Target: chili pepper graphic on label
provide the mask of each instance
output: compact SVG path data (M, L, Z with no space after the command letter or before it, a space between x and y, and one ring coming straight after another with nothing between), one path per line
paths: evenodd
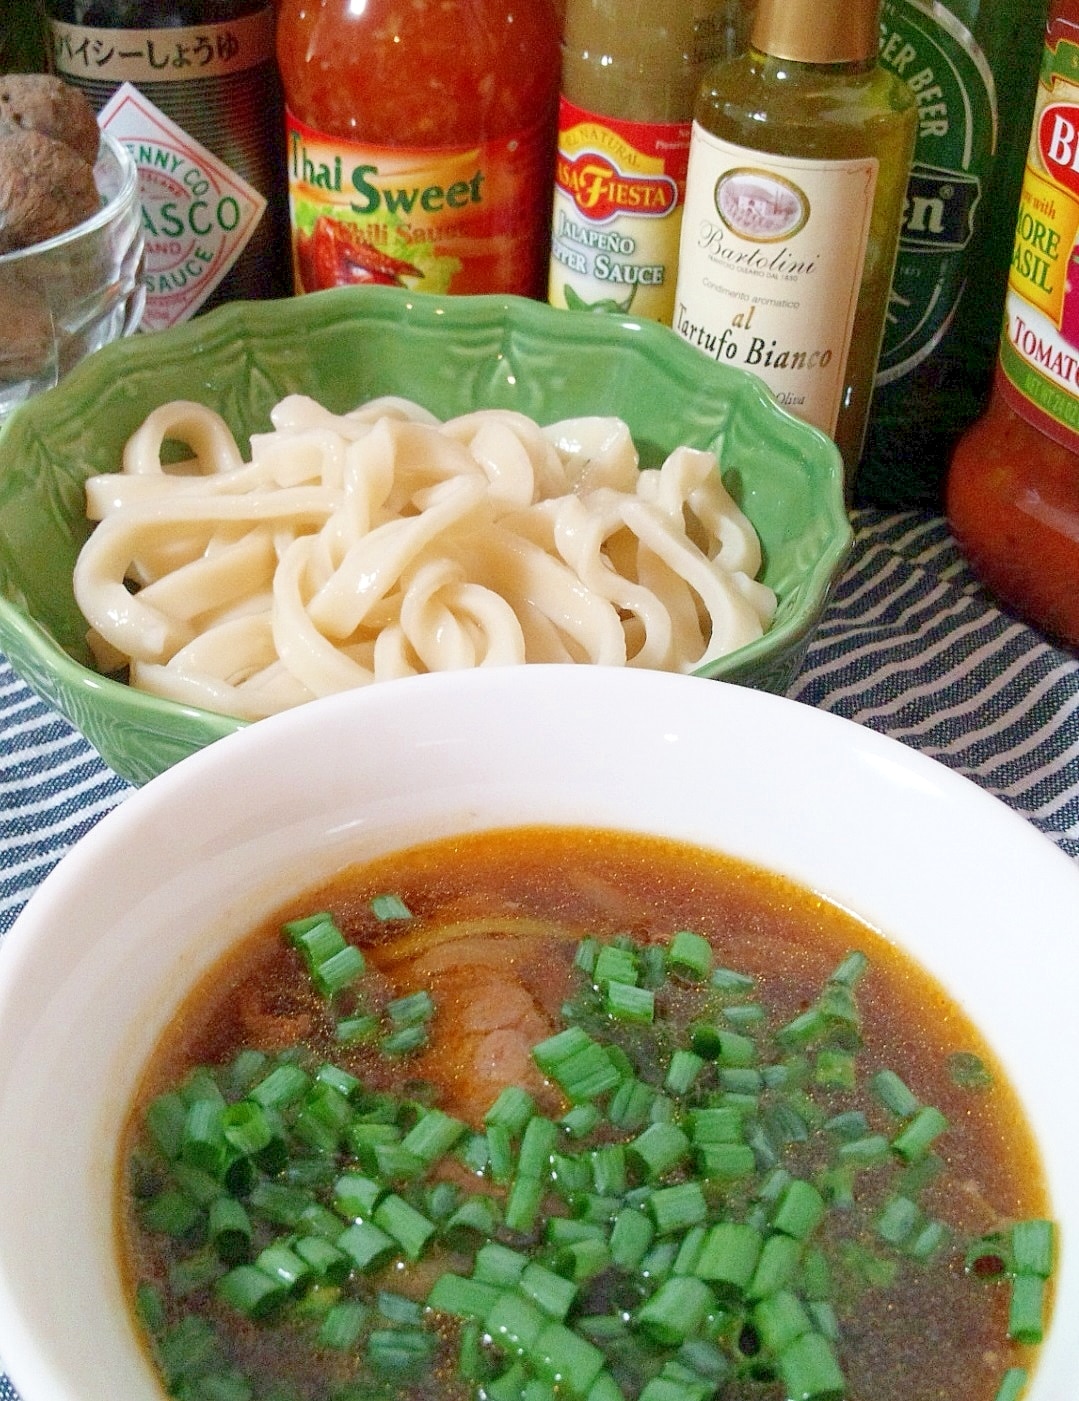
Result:
M345 223L326 216L319 216L310 235L301 233L297 237L297 254L301 284L306 292L337 286L369 283L403 286L405 277L422 278L422 270L407 261L392 256L360 237L357 231Z

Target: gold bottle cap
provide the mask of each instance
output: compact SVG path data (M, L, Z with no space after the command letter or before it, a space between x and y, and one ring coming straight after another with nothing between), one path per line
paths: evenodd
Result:
M750 46L758 51L781 59L814 64L840 64L865 62L876 57L879 50L880 0L758 0L750 38Z

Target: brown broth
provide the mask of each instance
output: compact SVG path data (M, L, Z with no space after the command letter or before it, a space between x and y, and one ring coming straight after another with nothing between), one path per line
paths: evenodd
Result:
M506 1074L533 1089L546 1113L561 1113L559 1095L519 1053L557 1027L578 937L629 933L642 942L666 942L678 929L691 928L709 937L720 964L751 974L776 1026L813 1002L825 980L852 947L867 953L871 967L858 986L867 1068L895 1068L922 1102L940 1107L952 1125L938 1147L947 1169L925 1194L925 1204L955 1228L977 1235L1021 1218L1048 1214L1039 1158L1016 1098L980 1036L948 995L893 944L841 909L782 878L696 848L647 837L589 830L533 828L445 840L349 869L321 888L306 892L238 944L184 1003L147 1069L127 1135L131 1149L141 1108L195 1064L225 1062L245 1040L270 1048L299 1037L321 1055L381 1086L400 1088L403 1078L436 1086L440 1107L478 1124ZM1003 1366L1028 1364L1026 1351L1006 1342L1007 1291L1000 1282L972 1282L952 1259L948 1265L912 1268L902 1283L845 1316L840 1352L852 1401L993 1401ZM280 937L281 922L325 908L368 958L368 979L385 999L427 987L438 1007L430 1048L391 1072L367 1050L337 1045L327 1013ZM163 1277L168 1254L137 1230L121 1181L118 1216L126 1277ZM956 1086L947 1068L954 1052L976 1053L993 1072L993 1087L978 1092ZM378 924L368 901L387 890L401 895L415 916L407 926ZM288 1369L287 1348L246 1324L242 1344L274 1370ZM776 1401L782 1387L717 1392L726 1401ZM483 922L481 935L444 931L457 921ZM835 1111L849 1104L837 1091Z

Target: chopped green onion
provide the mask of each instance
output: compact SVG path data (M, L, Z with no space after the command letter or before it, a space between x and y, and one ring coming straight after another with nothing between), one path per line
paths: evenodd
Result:
M201 1214L197 1204L185 1194L174 1189L167 1189L145 1202L140 1209L140 1220L146 1230L175 1237L183 1236L193 1229L200 1219Z
M432 1109L425 1112L401 1142L401 1149L412 1154L426 1166L431 1167L448 1152L466 1131L465 1123L437 1109Z
M635 1323L640 1330L661 1346L677 1346L699 1330L710 1310L714 1308L716 1301L712 1292L702 1280L690 1275L676 1275L665 1281L636 1312Z
M948 1119L934 1106L923 1106L892 1140L892 1147L905 1161L914 1161L924 1156L935 1139L948 1128Z
M865 954L857 950L853 950L844 959L828 979L828 983L841 985L848 988L853 988L864 974L868 967L868 960Z
M387 1258L395 1252L397 1242L376 1224L368 1221L358 1221L347 1227L337 1238L336 1245L347 1254L361 1271L367 1271L385 1262Z
M412 912L402 898L396 894L388 893L373 897L369 903L369 907L375 918L383 922L394 920L407 920L413 918Z
M561 1125L571 1137L580 1138L585 1137L593 1131L602 1117L599 1110L593 1103L582 1103L573 1106L560 1120Z
M846 1394L845 1380L832 1348L827 1339L817 1332L806 1332L789 1344L779 1355L779 1370L786 1387L786 1394L802 1401L841 1401Z
M532 1096L522 1088L513 1085L505 1087L483 1117L486 1128L496 1124L506 1129L512 1137L519 1136L524 1130L536 1107Z
M638 980L638 972L636 960L631 952L621 949L614 945L608 944L601 947L595 962L591 978L597 986L616 983L627 985L635 985Z
M681 1096L687 1094L705 1064L704 1059L691 1050L681 1048L673 1052L663 1087L672 1094Z
M524 1233L531 1232L539 1215L545 1188L545 1184L538 1177L517 1176L514 1180L505 1206L504 1223L509 1230Z
M811 1331L812 1326L810 1316L798 1297L788 1290L779 1290L760 1300L753 1309L752 1319L762 1342L773 1353L780 1353L798 1338Z
M500 1286L479 1280L467 1278L448 1272L439 1277L429 1293L427 1300L428 1306L461 1318L483 1320L502 1292Z
M699 1182L691 1180L669 1187L657 1189L647 1200L658 1234L663 1235L683 1231L706 1220L709 1211Z
M545 1177L550 1173L552 1160L558 1141L558 1128L554 1122L537 1114L528 1121L523 1134L517 1161L517 1172L519 1176L539 1178Z
M519 1289L543 1310L545 1314L560 1321L565 1318L577 1295L577 1287L572 1281L535 1262L528 1264L522 1272L518 1284Z
M529 1359L539 1375L554 1383L563 1385L579 1396L586 1396L596 1381L604 1366L605 1356L598 1348L563 1324L553 1322L547 1325L528 1350Z
M690 930L681 930L675 933L667 949L667 964L695 979L705 979L711 974L714 958L712 946L705 937Z
M437 1230L434 1223L397 1194L391 1193L384 1197L375 1210L373 1216L374 1223L395 1240L409 1259L414 1261L420 1258L427 1243Z
M430 1020L434 1012L434 1004L429 993L425 990L421 990L392 1000L386 1005L385 1011L391 1022L398 1027L406 1027Z
M872 1091L881 1104L898 1118L905 1119L913 1118L921 1106L919 1101L902 1079L893 1070L885 1069L874 1075L870 1083Z
M745 1291L748 1298L758 1300L774 1294L786 1287L795 1276L802 1258L802 1243L794 1238L783 1234L773 1234L766 1238Z
M372 1014L360 1014L342 1018L335 1025L335 1039L341 1043L351 1045L365 1043L374 1039L379 1032L379 1018Z
M1055 1227L1050 1220L1033 1219L1017 1222L1011 1229L1011 1270L1018 1275L1031 1274L1046 1280L1053 1272Z
M1019 1401L1025 1392L1028 1380L1028 1374L1025 1368L1019 1367L1012 1367L1005 1372L995 1397L995 1401Z
M627 1273L637 1268L653 1241L655 1229L651 1220L641 1211L629 1207L621 1209L616 1217L611 1231L609 1245L612 1262Z
M1008 1324L1008 1336L1018 1342L1030 1345L1041 1343L1043 1339L1046 1279L1034 1274L1019 1274L1012 1279Z
M492 1241L484 1245L477 1253L474 1264L473 1277L491 1283L504 1287L516 1284L529 1262L527 1256L497 1242Z
M610 981L606 993L606 1007L609 1014L619 1020L642 1024L650 1024L654 1021L655 1007L655 993L650 989L634 986L627 982Z
M983 1091L992 1087L994 1080L992 1073L980 1057L971 1052L956 1052L948 1057L947 1065L950 1078L960 1088L975 1091Z
M249 1216L242 1203L231 1197L222 1195L210 1204L208 1219L208 1237L218 1256L224 1263L235 1264L246 1259L252 1239L252 1225Z
M755 979L751 976L741 972L722 967L714 969L710 977L711 986L722 992L730 994L742 994L750 992L755 988Z
M773 1209L771 1220L774 1229L799 1240L804 1240L818 1227L826 1212L826 1206L818 1190L809 1182L803 1179L794 1178L786 1187Z
M404 1055L423 1048L427 1044L428 1032L425 1022L417 1022L400 1027L383 1038L380 1044L383 1053L391 1056Z
M368 1310L365 1304L356 1300L345 1300L336 1304L327 1312L318 1334L318 1343L322 1346L345 1352L353 1348L364 1328L368 1315Z
M235 1267L217 1280L215 1288L218 1296L236 1310L253 1319L264 1318L278 1307L289 1293L287 1285L254 1265L242 1264Z
M895 1195L887 1201L877 1217L876 1224L876 1232L883 1240L898 1247L905 1245L911 1239L919 1225L922 1213L916 1203L902 1195Z
M673 1123L653 1123L627 1145L627 1152L643 1171L646 1177L654 1180L662 1177L685 1160L689 1153L690 1140L682 1129Z
M712 1226L705 1241L696 1272L703 1279L721 1287L724 1296L743 1295L754 1276L763 1247L763 1240L760 1232L746 1222L732 1221L719 1221Z
M497 1343L527 1352L540 1336L548 1319L542 1309L531 1299L513 1289L505 1289L497 1296L485 1319L486 1329Z

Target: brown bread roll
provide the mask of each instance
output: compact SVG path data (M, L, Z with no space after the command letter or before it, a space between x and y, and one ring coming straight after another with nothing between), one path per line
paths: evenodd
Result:
M84 94L52 75L38 74L13 74L0 76L0 136L7 130L16 129L37 131L69 146L92 166L96 160L101 134L94 112Z
M63 232L93 215L101 205L92 166L65 143L36 131L16 129L0 137L0 255L22 249Z

